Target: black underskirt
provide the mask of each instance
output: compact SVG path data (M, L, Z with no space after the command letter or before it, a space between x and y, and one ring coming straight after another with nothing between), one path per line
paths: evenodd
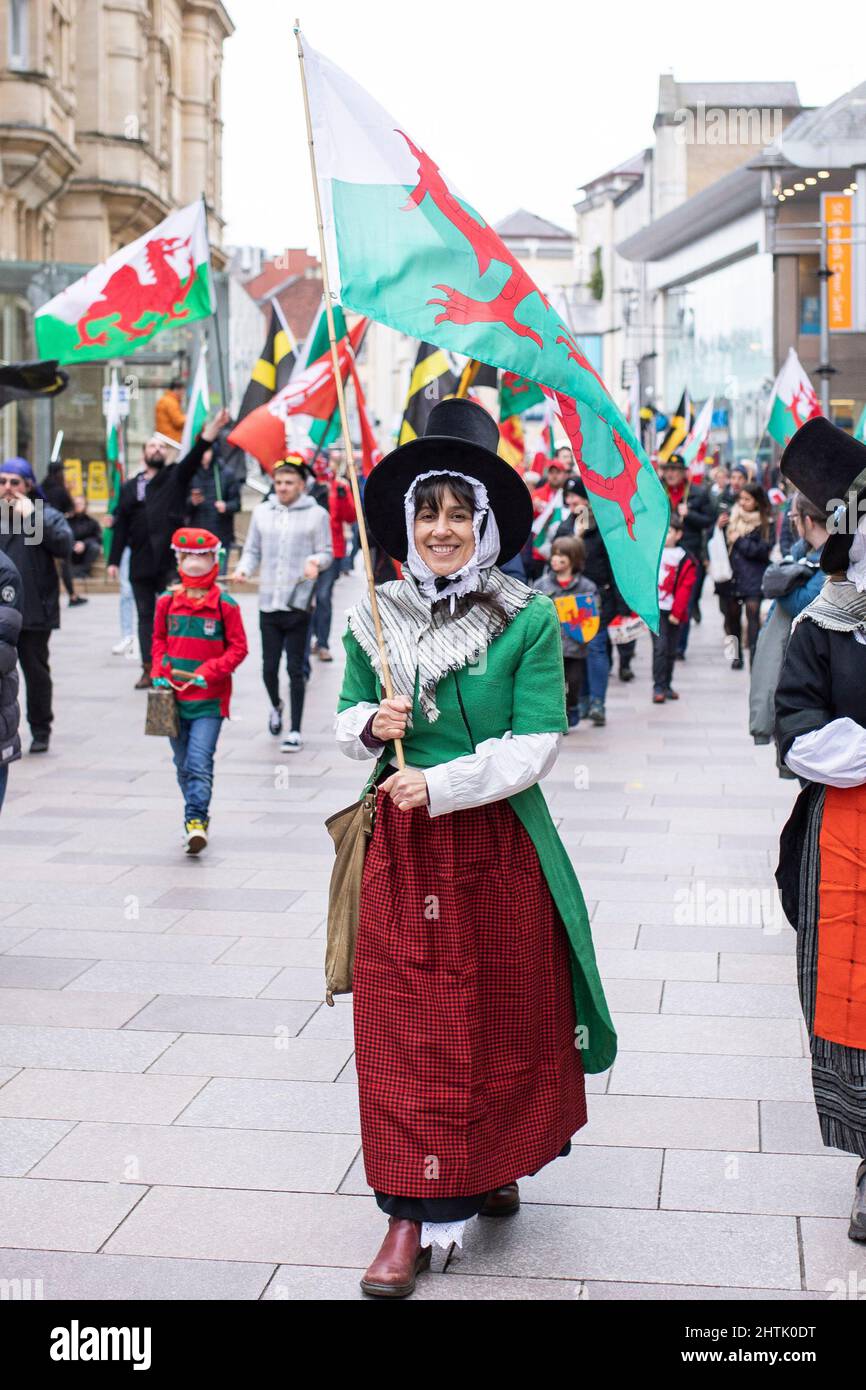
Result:
M465 1220L478 1215L489 1193L483 1193L465 1197L419 1198L390 1195L373 1190L378 1207L387 1215L394 1218L436 1223ZM557 1156L564 1157L570 1153L572 1145L569 1138Z

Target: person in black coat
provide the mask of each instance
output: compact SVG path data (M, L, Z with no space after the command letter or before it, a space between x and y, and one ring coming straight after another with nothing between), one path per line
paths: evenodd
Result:
M707 537L715 522L716 514L708 488L700 483L691 482L688 478L685 460L680 454L674 452L665 463L662 472L662 478L672 511L681 519L683 528L680 544L695 562L697 579L691 593L688 617L680 626L676 652L677 659L685 659L691 620L700 621L699 603L705 575L704 561Z
M234 539L234 518L241 508L241 493L239 484L233 471L227 468L220 457L217 440L213 447L205 450L200 464L191 481L188 499L187 524L209 530L219 538L223 547L220 569L222 576L226 573L229 555Z
M22 629L19 637L18 656L24 676L27 698L27 717L32 735L30 753L47 752L53 718L52 701L53 689L49 661L49 642L51 631L60 626L59 584L55 559L69 557L72 545L72 534L64 517L45 501L30 466L25 460L14 458L0 464L0 549L17 568L22 582Z
M20 575L15 565L4 553L0 552L0 810L6 793L9 765L22 756L19 729L20 716L18 700L19 682L17 667L17 647L22 624L21 604L22 600L22 585Z
M747 483L741 490L737 501L731 511L719 513L718 526L725 532L732 573L725 609L725 631L736 641L736 652L731 663L733 669L743 669L742 642L742 617L745 610L750 664L753 659L759 631L763 576L769 562L771 547L771 509L766 493L758 484Z
M119 565L126 545L130 547L130 579L137 610L142 673L134 688L147 690L151 685L151 648L156 600L167 584L174 562L170 544L172 535L186 520L187 498L191 481L222 426L230 416L223 408L204 427L187 455L177 463L166 464L166 447L154 438L143 447L143 470L121 487L115 512L108 568L108 578L119 579Z

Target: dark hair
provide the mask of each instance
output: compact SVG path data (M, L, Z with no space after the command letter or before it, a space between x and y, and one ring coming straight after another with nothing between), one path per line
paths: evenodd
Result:
M446 490L450 490L458 502L474 514L476 507L474 490L464 479L452 474L444 474L424 479L417 485L414 495L415 516L426 506L438 511L444 501Z
M753 497L757 504L761 519L761 533L764 539L768 538L770 529L771 509L770 503L764 488L757 483L747 482L741 490Z
M169 384L168 390L179 390L183 389L183 381L179 378L173 378Z
M567 557L574 573L582 572L585 564L585 549L582 541L578 536L560 536L553 541L551 549L551 555L561 554Z

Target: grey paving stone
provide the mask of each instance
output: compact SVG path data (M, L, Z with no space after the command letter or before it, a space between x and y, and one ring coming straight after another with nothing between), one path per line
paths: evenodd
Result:
M358 1101L355 1086L324 1083L242 1079L234 1080L215 1079L208 1082L177 1119L179 1125L197 1125L247 1129L264 1129L332 1133L357 1133L359 1129ZM0 1091L0 1111L2 1103L7 1087Z
M50 989L0 988L0 1018L6 1023L73 1027L118 1028L140 1011L150 998L150 994L110 994Z
M179 963L100 961L87 968L70 984L70 988L94 991L140 991L156 994L162 993L254 998L276 974L273 968Z
M0 953L6 952L25 940L33 937L34 933L31 928L24 926L8 926L0 929Z
M231 938L161 934L142 931L83 931L64 929L36 931L18 946L11 948L9 955L72 958L78 956L87 959L151 961L160 962L211 962L226 951Z
M304 893L281 890L259 890L247 892L241 889L229 889L221 890L214 887L175 887L162 892L156 900L155 905L161 908L175 908L187 911L195 909L213 909L229 915L246 911L265 912L284 912L304 897Z
M572 1143L650 1148L739 1149L756 1151L759 1147L757 1102L745 1100L636 1096L610 1093L594 1096L589 1107L589 1122L573 1139Z
M470 1272L488 1275L534 1276L632 1282L639 1269L642 1282L672 1285L718 1285L799 1290L800 1278L796 1222L788 1217L720 1214L527 1206L505 1230L489 1230L494 1223L473 1222L467 1225L463 1250L455 1251L448 1268L455 1273Z
M27 1249L0 1249L0 1279L9 1282L20 1281L20 1285L32 1290L32 1296L51 1301L201 1301L234 1301L258 1299L272 1274L272 1265L223 1261L182 1260Z
M84 959L55 958L0 955L0 988L50 989L61 990L86 971L91 963Z
M242 935L246 937L283 937L302 938L309 937L318 925L324 920L321 914L278 913L245 911L242 916L210 910L197 910L177 915L175 924L168 929L171 934L235 937Z
M13 923L29 929L150 932L163 932L184 915L179 911L167 911L116 898L112 903L87 906L66 903L60 907L42 904L31 904L21 908Z
M604 977L605 995L610 1009L614 1017L621 1013L658 1013L660 1008L663 982L659 980L643 979L620 979Z
M71 1122L22 1118L0 1118L0 1176L24 1176L72 1127Z
M262 989L260 998L281 998L322 1002L325 994L324 971L323 965L317 968L307 967L287 967L281 970L266 988Z
M618 1030L621 1046L627 1051L714 1053L729 1055L785 1056L803 1056L799 1021L792 1019L775 1019L732 1017L701 1017L662 1014L657 1016L631 1015L622 1017Z
M731 952L720 954L719 971L720 982L751 985L758 984L787 985L796 985L797 973L794 953L786 956L775 956L765 955L758 961L753 954Z
M9 1066L98 1071L143 1072L170 1046L176 1035L170 1032L125 1032L114 1029L67 1028L30 1025L0 1025L0 1061Z
M669 1148L665 1155L660 1204L662 1208L803 1216L844 1217L850 1212L853 1185L851 1160L840 1156L798 1156L761 1153L729 1153L683 1152Z
M0 1177L0 1246L20 1246L30 1249L96 1251L145 1192L145 1187L127 1184L71 1182L57 1183L33 1178Z
M334 1081L353 1051L353 1043L346 1041L303 1038L289 1035L283 1030L274 1035L249 1037L218 1034L188 1034L171 1043L153 1063L150 1072L246 1078L271 1078L291 1080Z
M717 977L718 962L715 953L683 952L658 952L646 949L632 950L613 950L602 948L596 951L599 968L603 978L667 980L693 980L714 981Z
M323 971L325 954L322 938L284 938L258 936L239 940L225 950L220 962L224 964L236 964L309 967Z
M639 926L637 944L640 949L713 951L765 956L786 956L793 959L795 940L792 931L768 932L757 928L721 927L705 927L646 924ZM756 961L756 970L760 968Z
M376 1252L384 1234L383 1216L372 1199L350 1196L158 1187L151 1190L105 1244L106 1252L190 1258L347 1265L365 1268Z
M132 1073L107 1073L28 1069L21 1071L0 1088L0 1115L14 1117L33 1116L43 1118L122 1121L149 1123L170 1123L206 1083L206 1078Z
M849 1222L847 1218L838 1220L806 1217L801 1222L801 1227L806 1288L821 1291L833 1301L863 1301L866 1296L866 1244L849 1240L847 1234ZM851 1197L853 1201L853 1169L851 1177Z
M357 1134L319 1133L297 1133L290 1136L276 1132L171 1125L79 1124L32 1170L32 1177L118 1182L134 1181L149 1186L165 1185L314 1192L336 1192L360 1148Z
M796 984L783 984L748 982L699 984L686 984L670 979L665 988L662 1012L666 1014L682 1014L711 1016L765 1018L790 1018L799 1014L800 1006Z
M610 1094L654 1095L759 1100L769 1095L802 1101L811 1098L810 1064L806 1058L684 1054L667 1054L660 1066L656 1053L638 1053L621 1050L614 1063L608 1090Z
M131 1030L152 1028L186 1033L262 1035L272 1037L278 1034L293 1036L299 1033L317 1008L312 1001L290 1001L210 997L204 996L162 995L149 1002L125 1025Z
M773 1153L834 1155L844 1151L826 1147L823 1143L812 1091L809 1061L805 1060L805 1080L802 1089L802 1097L798 1099L762 1099L760 1106L761 1122L761 1148L764 1152ZM768 1087L766 1094L772 1094Z

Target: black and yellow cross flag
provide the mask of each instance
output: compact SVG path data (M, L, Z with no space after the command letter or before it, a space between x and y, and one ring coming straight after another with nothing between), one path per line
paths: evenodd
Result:
M459 381L452 371L448 357L444 350L423 341L420 343L409 386L398 441L401 445L423 434L431 410L438 401L455 394Z
M677 409L669 419L668 427L658 451L658 457L661 462L667 461L673 453L677 452L689 434L694 424L694 414L688 390L684 389Z
M244 418L253 410L264 404L288 383L295 361L295 341L276 304L272 300L270 324L267 337L260 356L253 368L238 414L238 421Z
M236 425L253 411L265 404L286 385L295 365L297 344L276 302L272 299L270 321L267 337L260 356L254 366L234 425ZM246 457L243 448L224 445L224 461L240 480L246 475Z

